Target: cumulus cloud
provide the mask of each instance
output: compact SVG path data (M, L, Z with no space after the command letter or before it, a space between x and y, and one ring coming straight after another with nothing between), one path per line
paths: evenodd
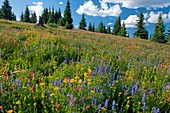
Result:
M37 19L38 20L39 20L39 16L41 16L43 11L43 2L33 2L34 5L30 6L28 6L29 10L31 10L31 11L36 13Z
M59 2L60 5L64 4L62 3L64 2Z
M165 23L166 23L170 22L170 11L169 14L166 14L162 12L153 13L155 12L151 11L149 15L148 22L151 23L157 23L158 21L159 14L162 13L162 18Z
M76 12L79 14L86 14L90 16L100 16L104 17L109 16L119 16L122 12L121 7L120 9L120 5L116 4L110 7L108 6L106 2L100 0L101 8L97 8L99 7L92 2L94 1L89 0L91 1L84 2L84 4L79 7Z
M108 25L112 25L114 23L110 22L109 21Z
M101 0L104 2L108 3L121 4L122 7L131 8L136 9L140 7L144 7L148 9L153 8L153 9L162 8L170 6L170 0L154 0L150 1L146 0Z

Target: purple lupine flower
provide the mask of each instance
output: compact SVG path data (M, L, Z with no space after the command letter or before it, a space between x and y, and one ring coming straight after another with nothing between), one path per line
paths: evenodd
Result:
M97 99L95 98L94 103L96 106L97 102Z
M109 100L107 98L105 101L105 108L109 107L108 106L108 104Z
M104 74L104 67L102 65L100 68L100 73L103 74Z
M116 103L114 99L112 103L112 110L115 111L115 107Z
M82 103L84 103L85 98L83 96L82 99Z
M98 107L98 112L102 111L101 110L101 104L99 104Z
M106 88L106 84L103 84L103 87Z
M135 94L137 92L138 88L138 83L136 83L135 88Z
M52 80L52 86L54 86L55 82L55 80Z
M96 66L95 70L97 76L98 74L98 68Z
M146 109L146 104L147 103L143 102L143 107L142 108L144 112Z
M58 91L59 92L61 92L61 88L59 86Z
M109 73L112 73L112 66L110 66L110 70Z
M146 98L146 94L144 90L142 93L142 102L144 103Z
M108 70L108 66L105 67L105 71L107 74Z
M110 83L110 73L108 76L108 83Z
M132 96L136 95L135 94L135 86L132 86Z
M47 94L47 96L50 96L50 91L48 89Z
M94 105L94 104L95 99L93 95L92 97L92 105Z
M151 95L153 93L153 89L151 89L150 92Z
M83 82L82 84L81 87L82 85L82 90L84 90L85 84Z
M153 107L153 113L160 113L160 109L158 108L157 110L156 107Z
M28 88L30 85L30 81L28 81L27 84Z

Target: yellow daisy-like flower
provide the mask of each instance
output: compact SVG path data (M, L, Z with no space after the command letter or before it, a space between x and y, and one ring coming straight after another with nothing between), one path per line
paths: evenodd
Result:
M90 85L92 83L90 82L86 82Z
M116 84L117 83L120 81L116 80Z
M50 96L54 96L53 92L52 94L51 92Z
M138 105L141 105L141 102L138 102Z
M87 77L87 73L85 71L84 73L84 77Z
M85 68L81 68L81 71L85 70L83 69Z
M30 106L30 104L27 105Z
M118 95L121 95L122 93L123 92L119 92Z
M127 99L130 99L131 97L132 96L128 96Z
M32 104L35 106L38 104L36 103Z
M75 78L76 80L80 78L79 77L77 74Z
M92 72L91 69L88 69L88 72L91 73Z
M95 93L95 91L93 90L91 90L91 93Z
M105 107L101 107L102 112L103 111L106 111L106 108Z
M63 81L64 83L68 83L68 79L65 78Z
M12 110L8 110L7 113L12 113L14 111Z
M57 91L58 89L58 87L54 87L54 89L52 90Z
M43 99L45 97L43 93L41 96Z
M45 85L44 81L43 83L40 83L40 86L44 86Z
M78 82L78 84L81 84L82 82L81 78Z
M18 105L21 104L20 100L16 101L17 106Z
M71 78L70 83L74 83L75 81L76 80L72 79Z
M88 82L91 82L91 79L87 79Z

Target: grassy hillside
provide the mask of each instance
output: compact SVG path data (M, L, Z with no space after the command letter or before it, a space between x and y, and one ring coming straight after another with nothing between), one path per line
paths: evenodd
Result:
M64 113L95 112L103 112L107 111L108 113L117 112L130 112L153 112L159 109L161 112L170 111L170 45L161 44L145 40L137 39L133 39L104 34L96 33L80 30L66 30L61 27L55 28L48 27L44 28L37 27L33 24L0 20L0 71L1 75L0 80L0 97L3 97L0 101L0 108L1 112L13 111L14 112L56 112L56 111Z

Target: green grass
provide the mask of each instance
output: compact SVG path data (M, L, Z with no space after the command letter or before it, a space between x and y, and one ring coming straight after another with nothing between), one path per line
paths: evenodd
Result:
M11 110L14 112L56 112L56 111L64 113L95 112L106 112L111 113L116 112L120 113L153 112L160 109L160 112L170 111L170 84L168 84L170 80L170 44L161 44L146 40L129 38L97 33L81 30L67 30L61 27L54 28L47 26L45 28L37 27L33 24L0 20L0 71L1 75L0 80L0 87L1 93L0 108L1 112L6 112Z

